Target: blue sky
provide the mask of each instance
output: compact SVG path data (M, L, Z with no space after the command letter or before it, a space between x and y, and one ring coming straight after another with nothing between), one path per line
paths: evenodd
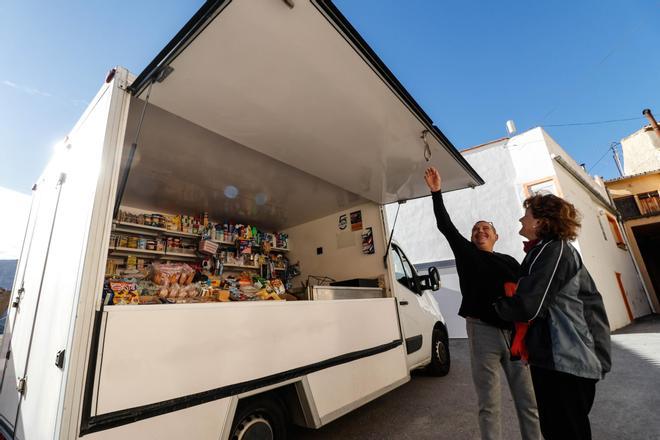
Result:
M371 0L336 0L337 5L459 150L506 135L505 121L512 118L520 131L542 124L575 159L591 168L611 144L646 124L640 112L648 106L660 117L660 57L656 54L660 35L660 1L500 2L463 2ZM0 39L3 43L0 61L0 147L1 160L0 186L27 193L49 158L53 145L67 134L101 84L109 68L120 64L137 74L173 36L203 2L191 1L39 2L28 0L4 2L0 7ZM614 178L616 170L609 154L590 172ZM555 127L551 125L619 119L638 118L632 121L598 125Z

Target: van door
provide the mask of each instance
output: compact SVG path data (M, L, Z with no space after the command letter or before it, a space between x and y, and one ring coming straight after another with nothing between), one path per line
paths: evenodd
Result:
M8 354L4 365L0 387L0 416L5 424L15 428L21 394L19 390L22 386L33 333L42 285L49 254L49 246L57 213L59 196L62 189L56 172L51 166L38 182L34 196L37 200L37 209L33 219L30 223L31 237L25 237L29 242L24 258L18 263L17 269L21 271L21 279L17 281L12 298L13 304L10 308L7 330L4 336L7 340Z
M423 349L423 345L428 345L431 341L424 341L424 334L429 335L432 325L421 304L422 298L419 280L413 267L401 249L397 245L392 245L392 256L394 276L396 280L393 289L398 305L401 322L403 329L408 365L409 369L422 362L429 357L429 351ZM425 326L430 327L425 330Z

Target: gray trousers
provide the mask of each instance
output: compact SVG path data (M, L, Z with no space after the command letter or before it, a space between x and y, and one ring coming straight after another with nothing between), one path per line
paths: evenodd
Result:
M482 440L501 440L501 397L500 366L504 370L515 406L523 440L540 440L541 436L537 406L529 367L520 361L511 361L508 346L510 339L510 331L500 329L473 318L466 318L471 361L472 376L478 398L480 431Z

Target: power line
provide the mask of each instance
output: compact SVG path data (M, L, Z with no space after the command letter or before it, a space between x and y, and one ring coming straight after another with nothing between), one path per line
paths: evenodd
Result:
M595 164L590 167L588 173L591 174L597 165L601 162L603 158L605 158L607 154L611 151L610 148L611 147L608 147L605 153L597 160Z
M559 124L543 125L543 127L558 127L573 126L596 125L611 123L618 122L630 121L644 119L641 117L633 117L635 118L617 119L600 121L588 122L569 123L565 124Z
M612 142L607 148L604 154L589 168L588 173L591 174L598 164L605 158L608 153L616 151L615 150L616 146L620 145L620 143L618 142Z

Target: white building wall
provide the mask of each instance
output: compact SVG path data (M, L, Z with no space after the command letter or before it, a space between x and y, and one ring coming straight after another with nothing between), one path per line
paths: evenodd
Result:
M616 329L622 327L630 323L625 304L615 274L620 273L629 304L634 317L643 316L651 312L644 290L635 268L629 251L618 247L607 219L603 206L584 189L582 185L557 163L557 175L564 198L573 203L582 215L582 226L577 240L580 246L580 252L585 265L589 271L603 297L611 328Z
M634 317L642 316L651 312L643 287L635 268L630 252L618 247L605 214L606 206L593 195L561 165L554 161L557 178L563 197L573 203L583 216L582 225L577 243L586 266L603 296L612 328L620 328L630 322L615 274L620 273L629 304ZM590 188L602 196L605 200L609 200L606 188L595 181L549 134L541 130L550 154L560 156L579 175L588 183Z
M609 196L605 187L604 184L598 184L594 177L589 174L547 133L540 129L541 130L550 155L560 156L562 159L570 164L573 171L580 175L587 183L588 181L590 187L601 195L605 200L609 200ZM557 169L557 164L553 161L554 168ZM594 203L600 204L598 200L593 200ZM585 192L585 189L581 187Z
M520 196L520 203L526 198L524 191L524 185L548 177L553 177L555 173L552 161L548 153L548 148L546 144L543 130L539 127L537 127L513 137L508 141L507 147L516 173L515 182L517 191Z
M646 298L629 253L618 248L612 238L606 218L602 218L604 230L598 223L598 215L602 206L588 191L553 160L551 154L559 155L571 164L584 178L593 180L543 129L538 127L506 140L463 153L465 158L487 183L474 189L466 189L444 194L446 207L459 231L468 238L475 221L483 219L494 222L499 235L495 250L512 256L521 262L524 257L522 246L523 238L518 233L520 226L518 219L523 215L522 202L526 198L525 185L547 178L555 178L560 194L573 203L584 215L584 226L575 244L603 296L613 330L626 325L629 321L614 272L620 272L634 316L641 316L650 312ZM451 260L454 258L445 238L437 230L430 197L407 202L401 206L394 237L403 247L414 264ZM441 269L443 289L435 295L448 322L450 337L465 337L464 321L460 318L448 318L456 315L461 301L455 267ZM396 205L386 207L390 226L396 211ZM593 188L607 198L606 190L593 181ZM603 230L608 234L605 241Z
M631 175L660 169L660 139L652 129L648 128L644 128L621 140L623 154L624 170L625 175Z

